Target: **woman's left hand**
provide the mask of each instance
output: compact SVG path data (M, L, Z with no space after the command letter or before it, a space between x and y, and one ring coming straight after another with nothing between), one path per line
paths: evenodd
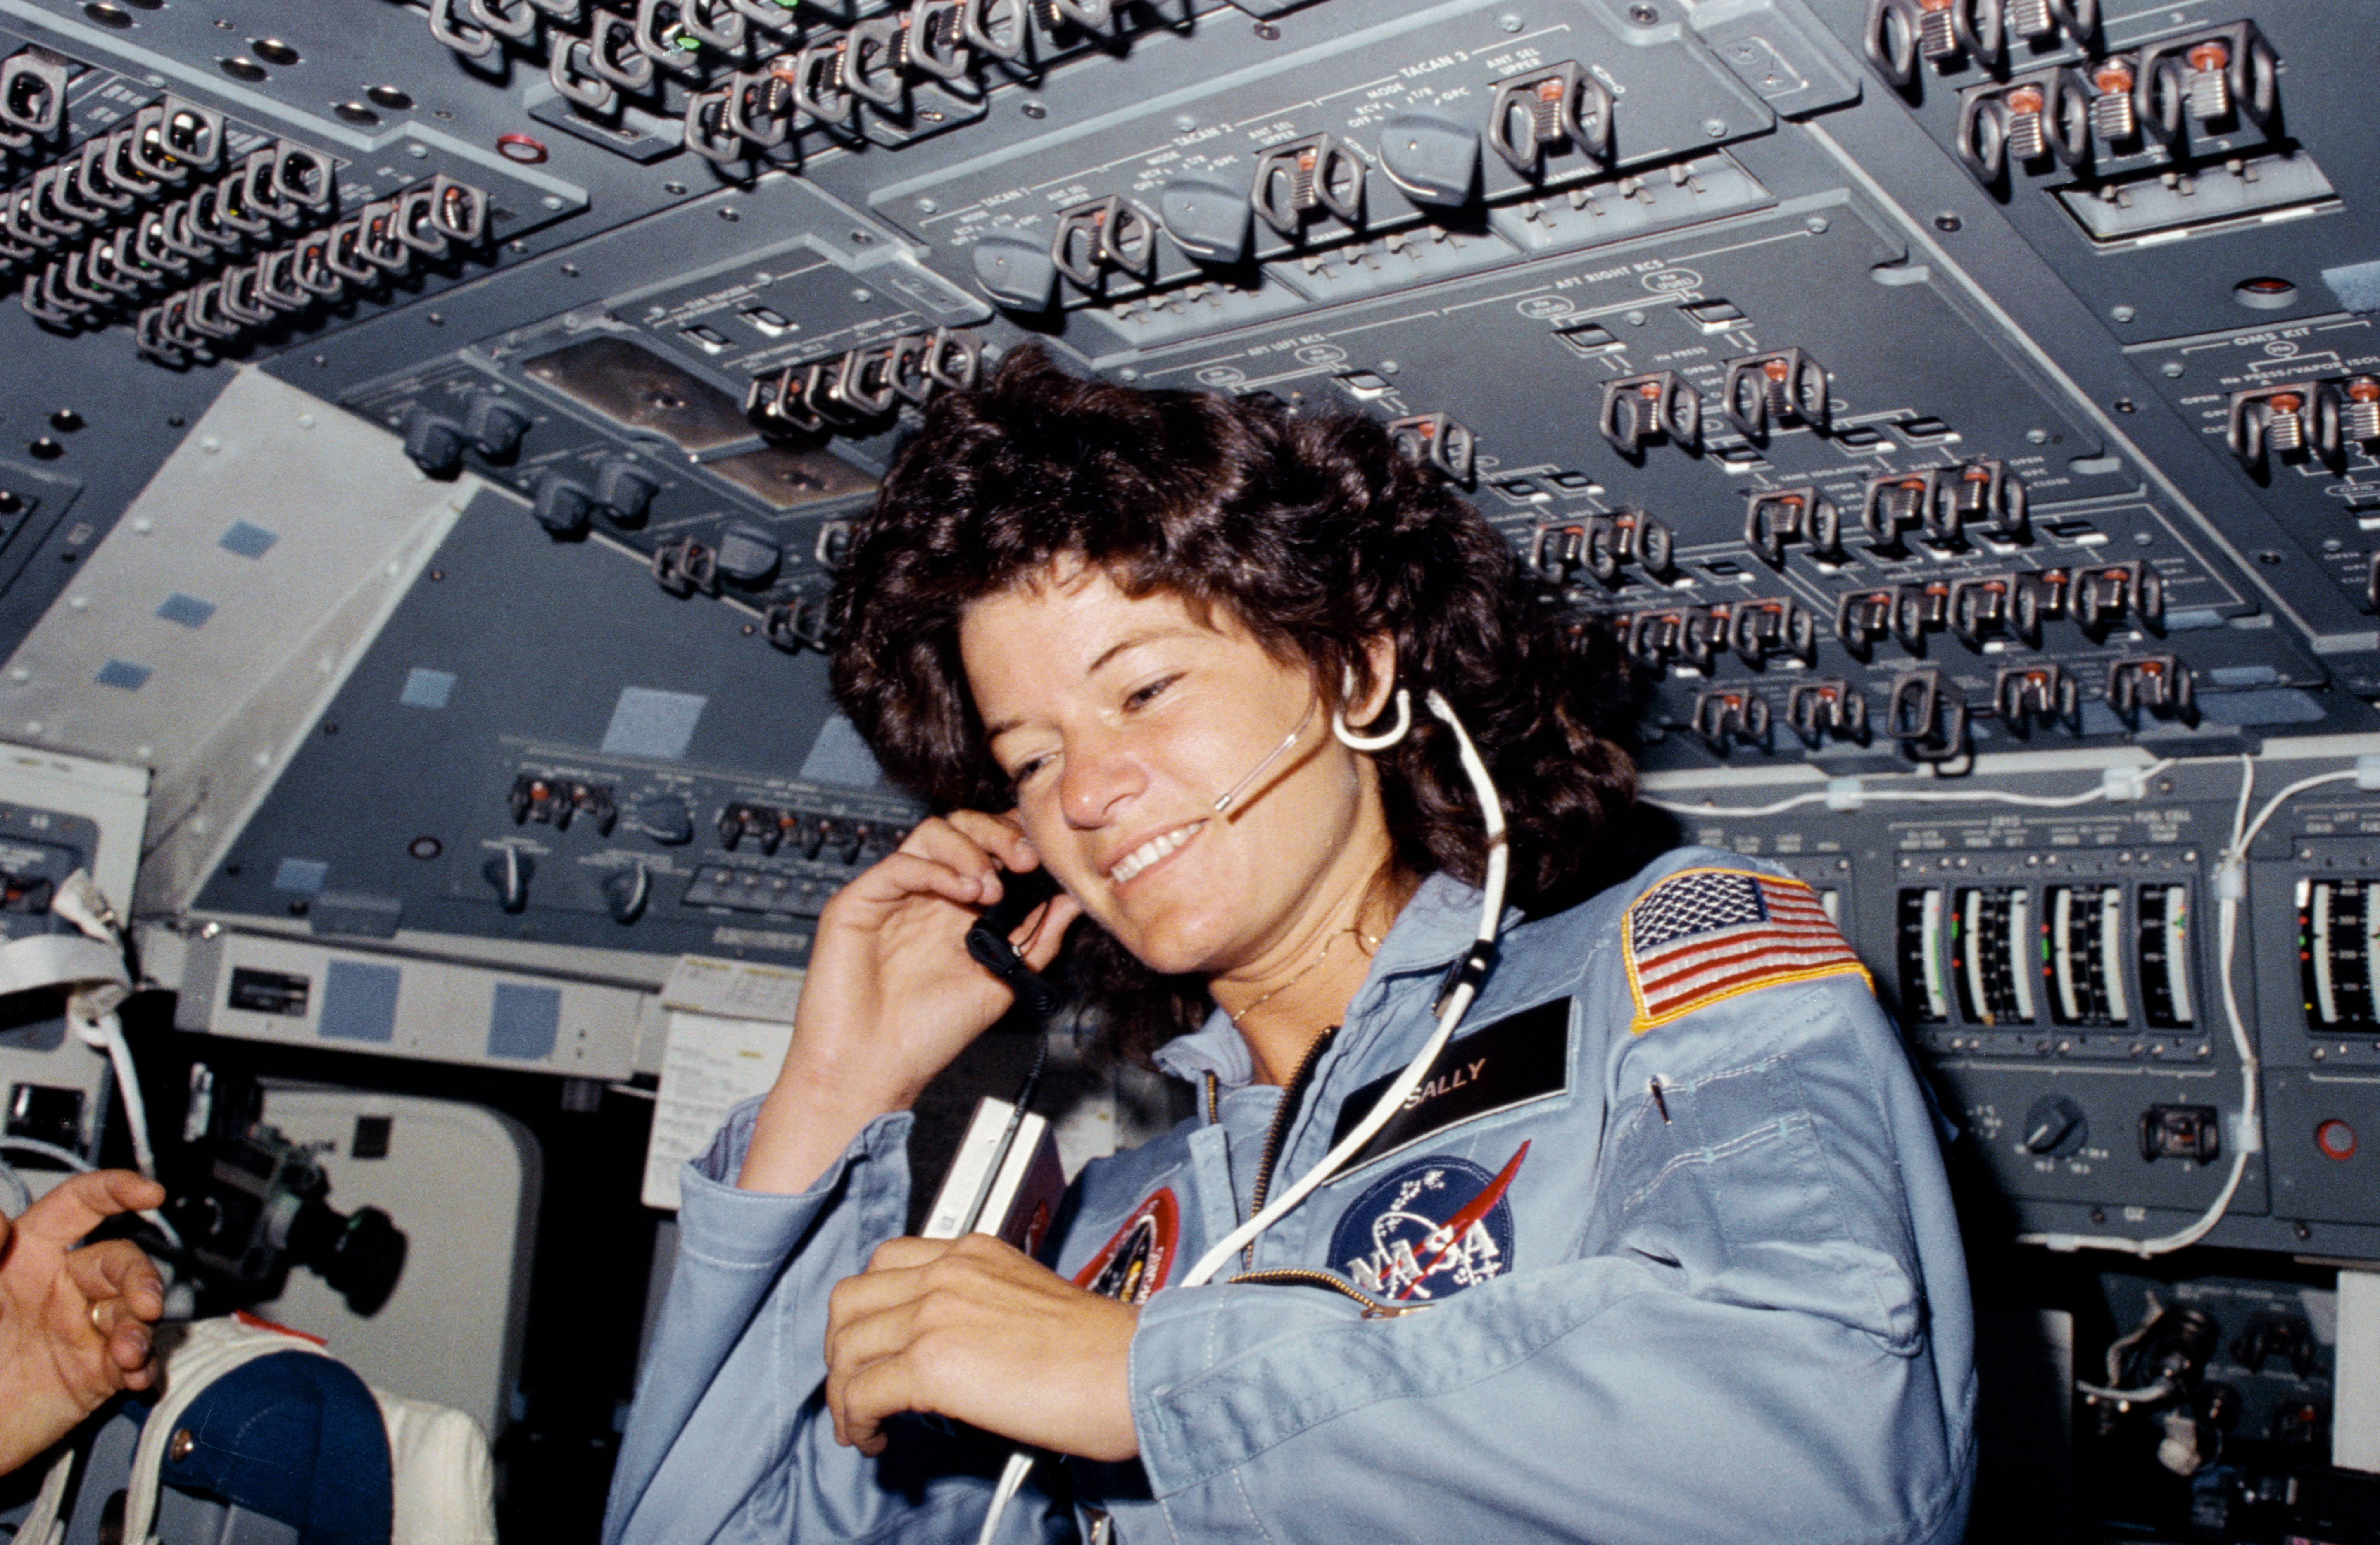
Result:
M1138 1310L1075 1286L1006 1244L980 1233L956 1240L893 1239L878 1248L867 1271L841 1282L832 1292L826 1338L826 1395L838 1440L873 1456L886 1447L882 1420L905 1410L948 1417L1023 1443L1099 1461L1127 1461L1138 1454L1128 1385L1129 1347Z

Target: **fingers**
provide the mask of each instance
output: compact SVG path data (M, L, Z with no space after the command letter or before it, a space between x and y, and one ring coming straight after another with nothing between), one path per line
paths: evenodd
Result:
M837 1442L873 1455L883 1447L878 1425L882 1417L907 1406L876 1404L888 1396L891 1381L881 1370L867 1381L875 1395L864 1409L855 1408L850 1395L854 1382L898 1354L913 1339L917 1300L906 1280L915 1277L914 1271L871 1271L844 1281L832 1291L825 1344L827 1369L825 1394Z
M899 1236L883 1242L872 1252L867 1271L868 1275L921 1266L960 1248L965 1243L964 1239L930 1239L915 1236ZM846 1280L852 1282L865 1281L863 1277Z
M161 1316L164 1308L162 1278L143 1252L129 1241L115 1240L72 1251L62 1259L63 1275L74 1293L69 1302L80 1304L80 1318L100 1343L103 1364L97 1370L110 1387L146 1389L154 1378L151 1322Z
M24 1211L17 1226L27 1235L63 1249L70 1247L111 1215L161 1205L166 1196L164 1187L128 1170L103 1170L69 1177Z
M936 1381L922 1372L914 1356L887 1355L853 1369L837 1388L830 1377L829 1404L834 1413L837 1440L870 1457L881 1454L889 1443L880 1425L886 1418L905 1411L937 1415L928 1394Z
M964 809L952 811L946 819L949 826L1009 871L1024 872L1039 867L1039 858L1013 815L992 815L978 810Z
M1028 966L1036 971L1044 970L1052 963L1062 948L1067 930L1075 919L1085 915L1083 906L1070 894L1062 890L1027 919L1022 939L1011 939Z
M838 1441L873 1456L886 1446L881 1423L897 1412L945 1416L1014 1440L1111 1461L1137 1454L1128 1386L1129 1350L1137 1311L1083 1291L989 1235L953 1241L892 1240L878 1249L868 1271L835 1285L829 1307L825 1400Z
M77 1291L92 1303L122 1305L128 1315L143 1320L156 1320L164 1311L164 1284L154 1266L136 1244L123 1240L113 1240L70 1252L64 1259L65 1271Z
M932 818L917 825L894 853L869 870L854 887L888 901L905 894L931 894L967 906L987 906L1000 899L1003 869L1021 870L1037 863L1020 835L998 819L972 811L956 811L947 818Z
M989 1235L971 1235L957 1240L931 1240L905 1236L887 1241L873 1253L867 1271L841 1282L832 1290L825 1345L828 1369L825 1395L838 1442L873 1456L883 1448L881 1419L901 1411L936 1412L933 1375L921 1368L918 1350L932 1327L987 1302L998 1293L989 1278L998 1273L1003 1256L1024 1257Z
M898 850L879 862L846 888L856 896L875 902L896 904L920 894L930 894L968 908L981 907L996 898L998 882L990 868L980 873L963 870L930 857Z

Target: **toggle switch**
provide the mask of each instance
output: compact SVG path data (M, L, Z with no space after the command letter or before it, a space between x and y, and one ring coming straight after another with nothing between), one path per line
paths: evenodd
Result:
M602 881L601 887L608 913L616 923L628 924L636 922L642 915L650 899L651 875L643 861L637 861L628 868L615 870Z
M585 536L592 505L591 495L584 485L549 469L540 474L534 489L532 513L538 522L557 539L571 540Z
M517 846L506 845L499 854L490 858L482 868L483 876L495 891L503 909L508 913L518 914L526 909L535 861Z
M429 477L443 481L457 476L461 468L468 438L462 425L418 405L409 410L405 420L404 450L408 459Z
M620 527L633 527L642 524L649 515L652 502L659 490L658 480L634 464L621 459L606 460L599 469L592 500L608 520Z
M468 398L465 433L482 456L498 462L515 456L532 422L528 414L504 398L490 393L478 393Z

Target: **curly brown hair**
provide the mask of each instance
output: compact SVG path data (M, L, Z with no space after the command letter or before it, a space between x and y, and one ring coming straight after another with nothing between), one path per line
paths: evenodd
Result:
M1634 794L1632 762L1601 731L1624 717L1625 673L1599 635L1566 627L1535 597L1511 543L1440 481L1398 456L1381 425L1356 413L1298 413L1273 396L1133 389L1065 374L1038 345L1011 350L981 388L942 395L895 456L872 511L856 522L832 601L834 693L886 772L941 808L1009 809L1014 794L986 745L959 656L958 625L965 607L1073 558L1100 566L1129 595L1173 591L1195 611L1221 606L1278 658L1308 662L1327 701L1350 670L1362 698L1371 686L1363 641L1385 634L1395 639L1397 679L1415 692L1435 686L1455 706L1501 788L1511 826L1512 900L1533 910L1564 905L1608 878L1597 840ZM1486 866L1481 823L1450 731L1416 712L1411 735L1375 759L1396 859L1415 876L1443 869L1476 883ZM1067 943L1066 974L1128 1053L1138 1055L1201 1021L1211 1005L1201 979L1158 978L1097 929L1082 928Z

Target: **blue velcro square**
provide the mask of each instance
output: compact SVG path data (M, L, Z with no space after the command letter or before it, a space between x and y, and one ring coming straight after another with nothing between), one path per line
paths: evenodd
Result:
M684 758L708 700L706 696L632 687L622 689L601 747L602 753L673 760Z
M2323 270L2322 276L2343 308L2352 312L2366 313L2380 311L2380 260L2367 262Z
M401 970L396 967L334 958L327 967L317 1033L322 1038L384 1043L393 1041Z
M275 891L309 895L320 893L326 883L329 867L326 861L285 857L278 866L273 882Z
M876 788L884 782L879 766L849 720L839 713L830 716L814 740L798 775L802 781L831 784L858 788Z
M276 533L244 520L236 520L218 541L221 547L238 555L253 559L260 558L278 541Z
M433 710L443 710L447 707L456 678L453 673L417 667L410 670L400 693L400 703L406 706Z
M217 608L213 603L176 591L157 610L156 616L193 629L202 627L212 618Z
M501 982L494 986L486 1052L492 1056L542 1060L552 1052L557 1041L561 994L558 989Z
M152 675L152 668L111 658L96 674L94 679L99 683L128 691L139 691Z

